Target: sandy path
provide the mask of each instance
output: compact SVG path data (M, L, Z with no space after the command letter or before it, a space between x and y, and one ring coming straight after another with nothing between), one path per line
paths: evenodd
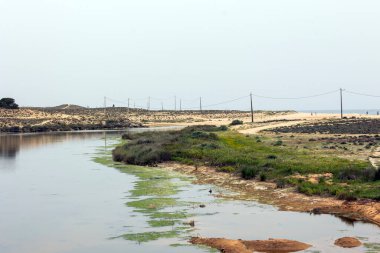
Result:
M273 128L289 126L296 125L305 122L304 120L301 120L299 121L284 122L278 123L273 123L263 126L254 127L246 129L240 130L237 131L241 133L244 134L256 134L261 131L269 129L273 129Z

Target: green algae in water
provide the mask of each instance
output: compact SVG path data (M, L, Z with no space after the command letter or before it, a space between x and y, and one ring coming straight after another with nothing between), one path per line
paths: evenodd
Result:
M363 244L366 249L366 253L379 253L380 251L380 243L365 243Z
M183 212L155 212L150 215L150 217L154 219L154 218L161 219L184 219L191 216Z
M175 183L171 182L171 178L153 178L149 180L139 181L138 181L135 186L131 193L134 196L164 196L173 195L177 193L178 191L177 186Z
M146 167L123 164L112 160L112 154L106 150L100 150L97 157L93 157L93 161L109 167L118 169L120 172L135 176L137 178L134 184L134 188L129 193L127 206L134 208L135 214L143 214L147 218L146 222L150 228L158 228L172 227L171 231L151 231L135 233L128 233L114 238L122 238L126 240L142 243L157 240L164 238L180 238L184 239L194 228L182 225L190 215L183 207L199 205L199 203L180 201L174 196L182 190L180 188L189 184L191 177L185 176L178 173L169 172L159 168ZM179 210L168 212L159 212L165 208L178 208ZM197 247L190 244L187 246ZM148 197L143 199L140 197Z
M154 232L156 231L151 232L135 233L125 234L121 236L113 238L112 239L118 238L122 238L126 240L133 241L140 243L152 241L157 240L161 238L173 238L178 236L179 234L179 232L175 230L171 230L173 231Z
M178 201L174 198L148 198L142 200L127 202L126 205L130 207L133 207L139 209L150 209L154 210L161 209L167 207L171 207L175 206L179 204Z
M151 227L160 227L173 226L180 221L178 220L171 220L167 219L163 219L161 220L149 220L148 223Z

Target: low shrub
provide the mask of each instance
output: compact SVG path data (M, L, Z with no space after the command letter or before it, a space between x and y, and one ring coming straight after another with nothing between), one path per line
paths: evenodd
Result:
M191 133L191 137L194 138L201 139L216 140L218 138L216 134L214 133L210 133L202 131L195 131Z
M134 137L131 133L127 132L128 133L124 133L122 136L122 139L125 140L130 140L134 139Z
M282 179L278 179L274 182L276 182L276 188L285 188L286 184L286 180L281 178Z
M259 180L263 182L267 180L267 175L264 173L260 173L259 178Z
M199 145L200 148L205 149L217 149L221 148L216 144L214 143L203 143Z
M219 127L219 130L222 131L227 131L228 129L228 127L224 125L223 125Z
M154 141L150 139L146 139L142 138L143 139L138 139L137 142L137 144L141 145L142 144L147 144L154 143Z
M348 180L355 180L370 181L374 181L379 180L380 172L374 168L370 167L369 168L361 169L352 168L348 168L339 172L337 176L338 179L341 180L347 181Z
M356 201L357 199L357 197L351 192L340 192L336 194L338 199L340 200L351 201Z
M256 167L244 167L242 168L241 169L241 177L248 180L248 179L252 179L256 177L256 176L260 171L260 169Z
M232 126L238 125L242 125L243 123L243 121L241 120L236 120L238 119L234 120L229 124Z
M234 167L230 166L226 166L218 168L218 171L224 172L231 173L235 172L236 170Z

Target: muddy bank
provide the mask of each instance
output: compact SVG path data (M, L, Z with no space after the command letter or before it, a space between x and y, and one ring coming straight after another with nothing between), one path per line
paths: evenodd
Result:
M224 253L252 253L253 251L264 252L295 252L307 249L312 246L301 242L283 239L256 240L252 240L248 241L244 240L233 240L221 238L207 238L193 237L190 241L192 244L205 245L219 250Z
M194 183L201 184L212 184L229 190L238 193L237 195L225 194L219 194L220 197L247 200L254 200L259 202L276 206L281 210L286 211L308 212L316 214L331 214L354 221L360 221L369 222L380 226L380 201L361 200L349 202L329 197L309 196L295 192L293 188L277 188L275 183L267 182L260 182L252 180L244 180L237 176L229 173L219 172L211 167L203 166L196 168L194 166L184 165L172 162L159 164L159 167L195 176L196 178Z

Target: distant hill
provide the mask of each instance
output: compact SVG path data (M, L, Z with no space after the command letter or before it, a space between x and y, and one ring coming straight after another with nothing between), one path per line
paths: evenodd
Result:
M70 104L63 104L58 106L52 107L50 108L54 109L84 109L86 108L78 105Z

